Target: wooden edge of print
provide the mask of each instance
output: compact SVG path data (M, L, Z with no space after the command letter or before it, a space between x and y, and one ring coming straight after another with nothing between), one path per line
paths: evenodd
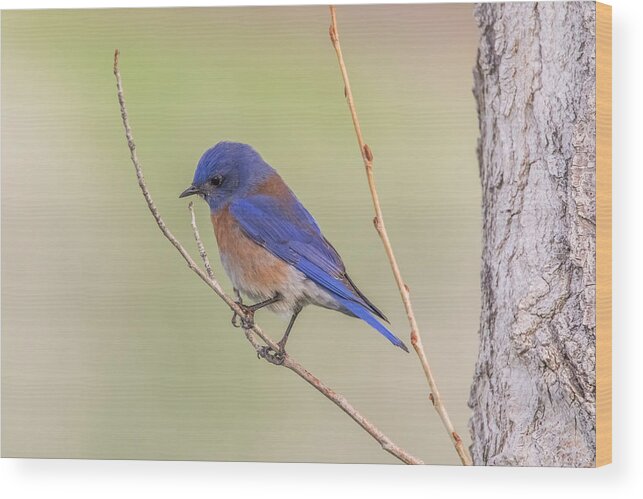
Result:
M611 96L612 92L612 6L596 2L596 276L597 280L596 287L596 467L611 463L612 459L612 279L611 273L612 261L611 221L612 199L612 146L611 142L612 108Z

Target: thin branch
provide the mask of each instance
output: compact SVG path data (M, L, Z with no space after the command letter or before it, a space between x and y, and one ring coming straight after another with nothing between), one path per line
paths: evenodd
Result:
M191 224L198 251L202 260L208 276L211 281L217 281L213 271L204 245L200 236L200 233L197 225L193 202L189 202L188 207L191 218ZM254 330L249 328L244 328L244 332L246 337L253 347L259 357L261 356L262 346L257 340L257 336ZM270 339L266 337L266 343Z
M113 70L116 80L118 98L123 124L132 162L136 172L138 183L150 211L162 233L179 252L190 268L194 272L239 316L243 316L244 312L234 300L227 295L215 277L211 267L197 227L193 208L190 203L192 227L199 252L206 268L205 272L198 266L187 251L171 232L160 215L146 185L140 163L138 158L126 107L119 67L119 51L115 50ZM397 445L362 415L342 396L323 383L288 354L284 354L283 361L277 364L289 369L297 374L335 404L358 424L379 443L382 448L406 464L424 464L421 460L416 458ZM246 336L258 355L271 362L268 356L264 354L264 350L255 337L259 337L269 347L275 351L279 350L277 344L255 324L250 328L244 328Z
M335 7L330 5L331 24L329 30L330 38L336 53L344 85L344 90L365 168L369 187L375 212L374 225L381 239L399 289L411 330L411 342L421 362L430 390L429 397L452 441L463 465L471 465L472 461L469 453L455 429L449 417L447 410L441 397L429 363L424 350L416 319L411 302L409 289L403 279L388 236L376 187L373 170L373 155L371 150L364 140L352 93L349 79L339 39Z
M188 206L191 216L191 224L193 232L199 253L202 260L205 268L208 275L211 280L216 280L215 276L213 271L206 251L203 243L201 239L199 231L197 226L195 213L193 205L193 202L190 202Z

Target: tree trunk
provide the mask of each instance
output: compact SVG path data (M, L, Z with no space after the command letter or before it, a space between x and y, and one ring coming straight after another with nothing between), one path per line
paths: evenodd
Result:
M475 75L474 93L478 104L480 135L478 154L483 195L482 309L480 327L480 348L469 404L473 411L470 425L474 463L484 465L543 466L594 466L595 457L595 31L595 4L588 2L560 2L548 3L478 4L475 13L481 32Z

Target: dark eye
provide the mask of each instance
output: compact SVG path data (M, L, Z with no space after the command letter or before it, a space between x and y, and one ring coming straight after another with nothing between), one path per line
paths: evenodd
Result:
M216 187L217 186L221 185L221 184L223 181L223 177L219 175L217 175L211 179L210 182L211 185Z

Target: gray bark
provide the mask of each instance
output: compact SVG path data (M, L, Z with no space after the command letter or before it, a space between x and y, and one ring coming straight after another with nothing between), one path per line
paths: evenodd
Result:
M481 31L474 90L478 105L480 134L478 153L483 195L482 307L480 329L480 349L469 404L473 411L470 423L473 459L476 464L527 466L594 466L595 457L595 4L586 2L480 4L474 13Z

